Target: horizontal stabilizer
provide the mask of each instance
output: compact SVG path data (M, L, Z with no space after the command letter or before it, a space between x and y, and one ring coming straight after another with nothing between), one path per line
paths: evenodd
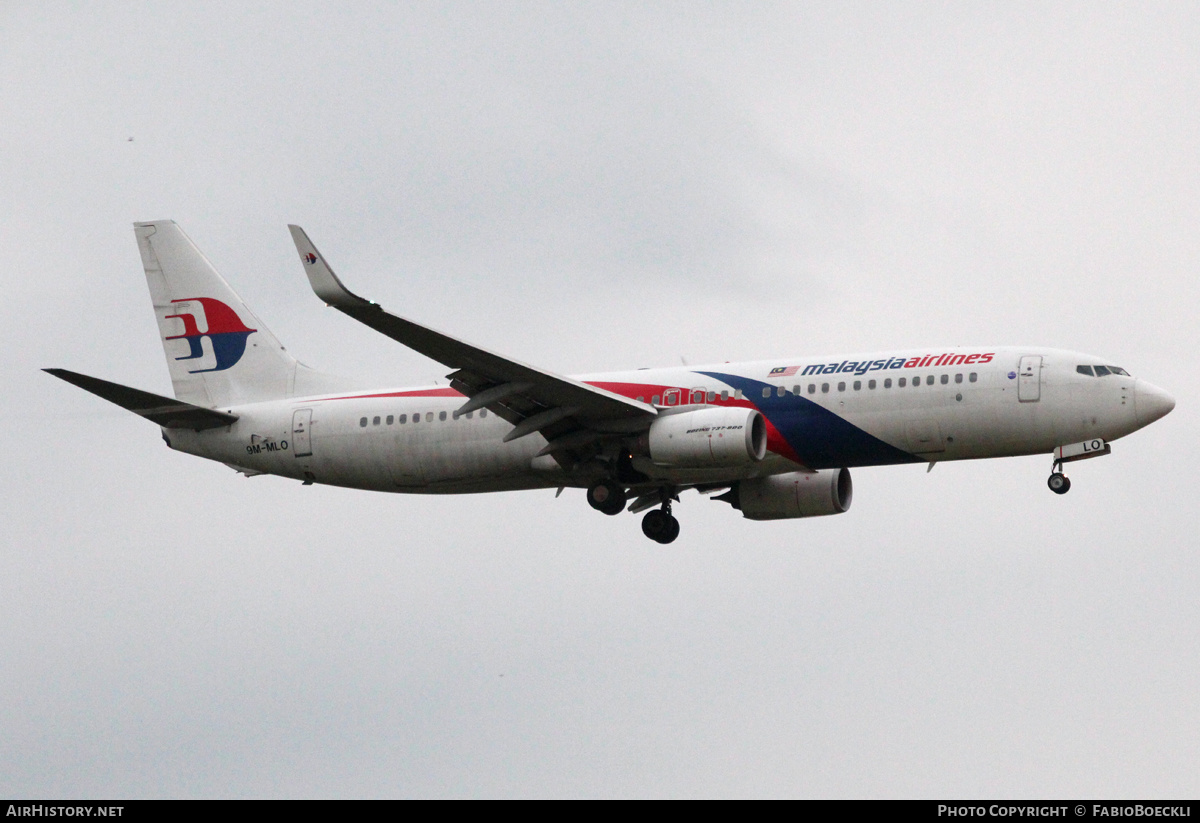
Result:
M227 426L238 420L237 416L187 403L63 369L43 369L48 373L162 426L173 428L199 430Z

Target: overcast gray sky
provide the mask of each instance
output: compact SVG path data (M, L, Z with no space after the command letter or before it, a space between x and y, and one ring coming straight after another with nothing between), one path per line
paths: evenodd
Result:
M1194 796L1200 793L1200 556L1196 528L1200 105L1200 8L1193 3L417 3L7 3L0 4L0 238L5 296L0 305L0 796ZM436 498L380 495L253 478L165 449L154 427L37 371L59 365L165 394L171 390L130 223L164 217L177 220L289 348L311 365L395 385L429 382L445 370L321 305L308 290L284 224L301 223L351 287L397 311L515 357L563 372L915 346L1033 344L1090 351L1173 392L1177 411L1073 470L1069 496L1049 493L1047 457L856 470L854 508L842 517L759 524L690 493L677 508L683 534L666 548L643 539L636 517L595 514L578 491Z

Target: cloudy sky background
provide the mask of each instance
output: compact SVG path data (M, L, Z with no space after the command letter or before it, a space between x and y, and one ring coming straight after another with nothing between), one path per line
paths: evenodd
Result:
M0 311L0 796L1196 796L1200 791L1200 558L1195 524L1200 206L1200 9L1195 4L897 3L754 4L380 3L8 3L0 5L0 245L5 292ZM855 470L855 506L844 517L757 524L690 492L677 508L683 534L668 548L644 540L636 518L598 516L577 491L438 498L370 494L254 477L166 450L155 428L37 370L58 365L164 394L170 387L130 223L176 219L288 347L308 364L397 386L432 381L445 370L323 306L309 291L284 224L301 223L351 287L398 312L558 372L917 346L1035 344L1090 351L1173 392L1175 413L1071 471L1075 487L1062 499L1045 489L1049 458Z

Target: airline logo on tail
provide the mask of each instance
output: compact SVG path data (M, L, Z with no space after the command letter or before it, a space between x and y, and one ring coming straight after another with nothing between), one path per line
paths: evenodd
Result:
M235 365L244 355L247 337L258 330L246 327L233 309L221 301L211 298L198 297L171 301L179 305L180 314L167 315L167 319L178 318L184 323L184 334L167 336L167 340L183 339L189 343L190 353L175 360L193 360L203 358L205 354L201 341L207 337L210 341L215 363L214 367L189 370L191 374L225 370ZM198 329L197 314L202 314L206 324L206 331L202 332Z

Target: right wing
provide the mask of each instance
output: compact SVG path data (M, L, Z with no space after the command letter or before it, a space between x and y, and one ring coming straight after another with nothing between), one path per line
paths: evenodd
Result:
M583 450L606 436L640 431L648 427L658 413L653 406L491 352L385 311L380 305L353 294L344 286L300 226L288 225L313 290L327 304L404 345L455 370L448 375L452 387L469 398L455 413L464 413L485 407L515 425L505 438L506 442L540 431L549 442L542 454L552 454L564 467L576 461Z

